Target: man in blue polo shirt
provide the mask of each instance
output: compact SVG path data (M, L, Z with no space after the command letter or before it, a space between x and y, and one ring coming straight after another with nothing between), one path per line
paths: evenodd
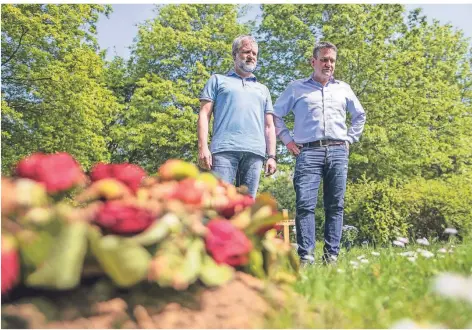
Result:
M257 64L258 47L254 38L248 35L244 35L236 38L233 43L232 52L235 67L225 75L217 74L212 75L206 84L200 96L201 105L198 121L198 159L200 167L210 170L229 183L236 181L237 186L243 185L247 186L250 194L255 198L258 188L260 175L265 157L267 152L267 160L265 168L266 175L272 175L276 170L276 138L273 117L273 108L270 94L266 86L258 82L253 74ZM209 123L213 112L214 116L212 139L210 149L208 145L208 137Z
M333 78L336 61L337 49L333 43L323 42L314 47L311 63L314 70L310 77L292 82L276 101L274 113L276 130L277 135L296 158L295 173L293 178L296 195L296 225L298 252L303 265L314 263L315 235L315 209L320 182L323 180L325 219L323 258L324 263L335 263L338 255L343 223L344 199L347 178L349 145L359 140L365 124L365 111L349 85ZM282 120L289 112L293 112L295 117L293 138ZM351 113L351 124L349 129L346 124L346 112Z

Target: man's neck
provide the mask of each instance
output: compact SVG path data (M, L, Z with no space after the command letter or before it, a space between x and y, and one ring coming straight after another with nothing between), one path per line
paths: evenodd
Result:
M320 83L323 87L324 86L328 83L330 79L329 78L325 78L321 79L322 78L318 77L314 74L313 73L312 78L313 80Z
M239 67L235 66L234 69L235 73L239 75L242 78L247 78L252 76L252 73L250 72L246 72L240 69Z

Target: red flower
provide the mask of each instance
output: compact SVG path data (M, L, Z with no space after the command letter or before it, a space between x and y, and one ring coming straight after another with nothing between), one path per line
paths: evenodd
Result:
M223 216L228 219L245 209L245 208L254 204L255 200L249 195L245 195L238 199L232 200L226 205L225 206L218 209L219 214Z
M100 226L107 229L111 232L118 234L132 234L141 232L149 227L155 221L155 216L148 210L134 206L126 205L119 201L108 201L102 206L98 212L95 222Z
M11 235L6 234L2 234L1 239L1 294L4 294L11 290L14 285L18 282L20 274L20 262L18 252L16 248L16 244Z
M40 153L35 153L19 162L16 168L16 172L18 176L28 178L43 183L49 193L54 193L67 190L85 181L85 175L77 162L72 156L64 152L47 155Z
M90 175L92 181L97 181L106 178L113 178L122 182L128 186L132 190L136 192L139 187L141 183L142 179L146 177L146 172L139 166L132 164L127 163L115 164L108 164L98 163L92 168Z
M31 155L30 156L23 159L17 164L16 170L16 174L21 177L28 178L36 180L35 178L38 176L37 172L38 166L41 161L47 157L47 155L38 152Z
M174 192L171 196L171 198L177 199L181 201L186 204L197 205L201 205L204 191L204 187L200 185L197 185L195 179L191 178L187 178L180 181Z
M248 262L248 258L247 254L252 250L252 244L242 231L233 226L229 221L222 219L213 219L206 225L209 230L205 240L206 248L217 263L224 263L232 266L236 266L245 264Z

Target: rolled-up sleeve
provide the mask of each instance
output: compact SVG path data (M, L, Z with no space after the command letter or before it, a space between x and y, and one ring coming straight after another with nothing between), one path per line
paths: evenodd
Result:
M353 91L349 87L349 95L347 105L347 109L351 116L351 125L347 133L348 137L350 143L358 142L361 135L363 131L366 119L366 115L364 110L361 104L358 99L355 95Z
M289 130L285 124L283 117L284 117L291 112L294 102L293 88L290 84L285 90L279 97L276 102L274 106L274 121L276 134L282 142L286 145L292 141L294 141L290 134Z
M213 101L216 99L217 89L217 83L218 85L217 77L216 75L212 75L205 85L200 95L199 99L200 101L204 100L209 101Z

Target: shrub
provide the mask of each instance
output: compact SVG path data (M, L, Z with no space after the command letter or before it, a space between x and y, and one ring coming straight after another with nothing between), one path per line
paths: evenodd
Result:
M415 178L403 184L388 180L376 182L365 179L358 183L348 185L347 190L345 208L345 223L356 226L359 230L359 240L367 239L379 243L386 243L394 239L398 236L409 236L413 238L427 237L432 238L446 239L448 236L444 234L444 228L451 227L458 229L460 239L472 235L472 178L463 175L442 179L427 180L423 178Z
M410 233L416 237L432 237L447 238L443 231L447 227L457 228L459 237L465 237L471 235L472 231L472 181L470 177L463 176L454 176L446 180L426 180L422 178L415 179L404 186L403 191L404 199L410 210L408 221L411 225L410 229Z
M367 180L364 176L360 183L353 184L349 184L347 188L345 207L345 223L356 226L359 230L358 236L359 240L368 240L377 243L386 243L392 240L397 236L403 236L407 234L409 225L407 221L409 213L408 209L403 201L401 190L398 183L394 182L384 181L376 182Z

